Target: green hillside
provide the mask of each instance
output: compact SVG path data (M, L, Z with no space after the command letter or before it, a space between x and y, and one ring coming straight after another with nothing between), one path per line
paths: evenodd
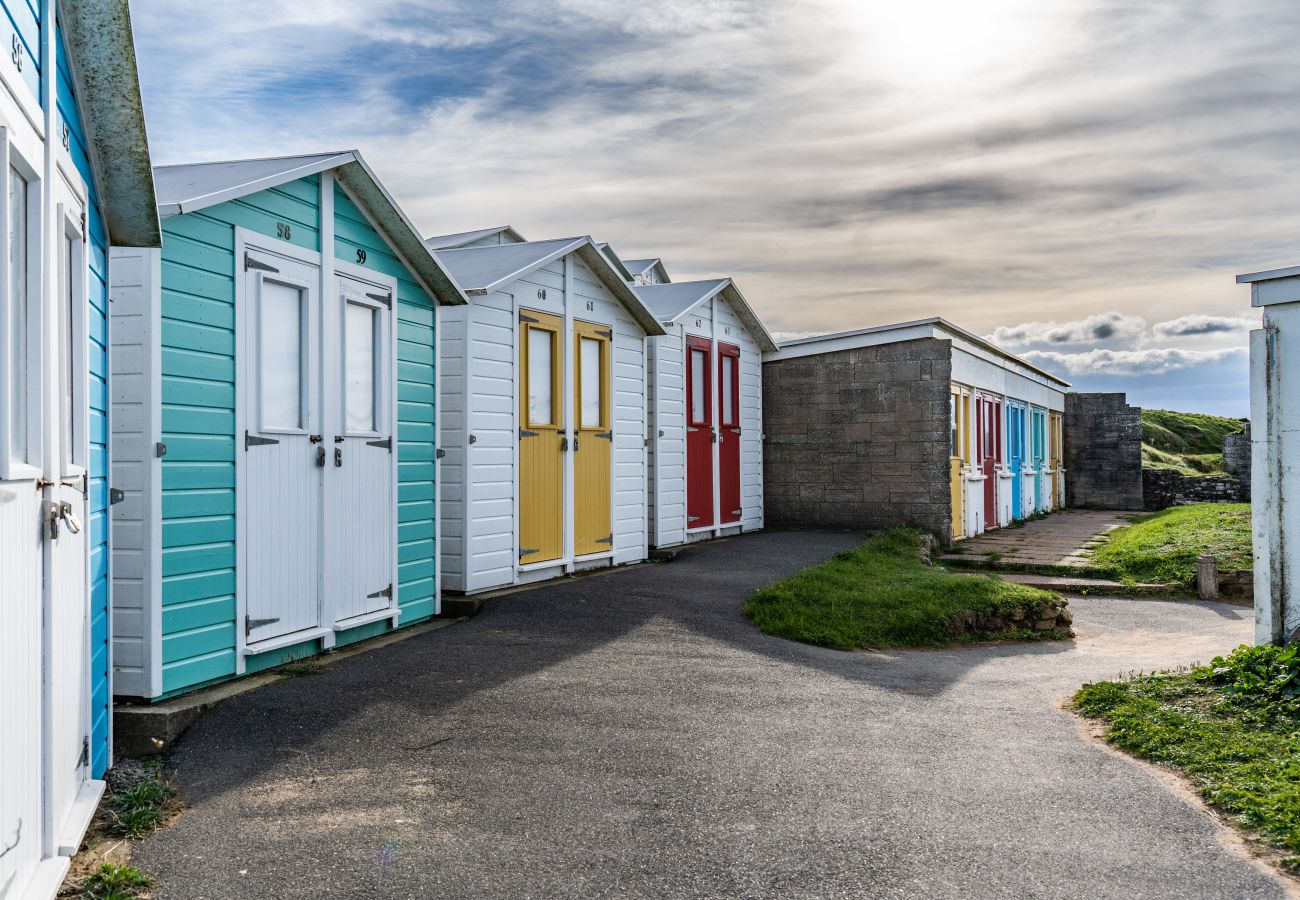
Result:
M1246 420L1201 414L1152 409L1142 409L1143 449L1143 464L1146 468L1173 469L1188 475L1223 474L1222 441L1225 435L1242 431Z

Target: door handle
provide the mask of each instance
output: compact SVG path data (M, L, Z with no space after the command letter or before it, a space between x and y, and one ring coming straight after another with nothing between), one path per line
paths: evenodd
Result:
M343 452L341 447L336 447L334 453L334 467L342 467L343 463Z
M576 433L573 439L573 450L575 453L579 451L579 438Z
M569 450L569 441L567 436L561 436L561 444L560 448L562 452Z
M326 459L326 450L322 445L317 447L316 463L317 467L325 467Z

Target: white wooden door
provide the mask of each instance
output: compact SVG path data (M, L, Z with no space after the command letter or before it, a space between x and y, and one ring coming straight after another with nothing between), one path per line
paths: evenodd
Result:
M325 475L327 516L325 529L326 603L338 627L354 626L396 607L396 524L395 367L393 345L393 293L391 288L339 276L331 315L335 316L323 349L329 450Z
M243 477L240 485L240 541L243 547L239 586L244 602L245 644L252 645L315 629L321 625L320 558L321 488L326 456L321 427L319 376L319 267L249 246L242 261L244 288L241 381L244 432L236 452L243 454Z
M89 778L89 675L88 482L89 450L86 272L82 206L68 194L56 206L57 301L48 318L58 346L50 348L51 360L57 360L56 393L46 409L59 417L53 431L59 452L51 470L57 474L45 491L45 565L47 720L50 773L47 779L48 853L58 853L81 787Z

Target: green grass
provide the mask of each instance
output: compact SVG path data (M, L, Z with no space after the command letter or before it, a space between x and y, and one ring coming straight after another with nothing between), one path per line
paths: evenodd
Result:
M1260 840L1282 852L1281 864L1295 872L1300 870L1300 698L1300 660L1296 648L1242 647L1226 658L1216 657L1210 665L1183 672L1140 676L1127 681L1087 684L1074 695L1075 710L1105 724L1105 740L1130 754L1172 768L1187 776L1200 796Z
M80 896L92 900L132 900L139 897L141 890L152 885L153 879L133 866L121 866L105 863L82 884Z
M745 612L763 632L804 642L843 650L891 647L945 646L954 641L1008 636L1031 637L1034 623L1049 610L1063 603L1056 594L983 576L957 575L921 562L922 537L918 531L897 529L873 536L862 545L757 592L745 605ZM1045 636L1062 637L1062 633L1052 632Z
M1197 558L1202 555L1216 555L1221 570L1247 569L1252 566L1250 505L1205 503L1175 507L1152 514L1133 517L1133 523L1111 532L1107 541L1093 552L1090 562L1099 567L1113 571L1122 580L1152 583L1171 583L1189 587L1194 584Z
M1145 468L1172 469L1186 475L1226 475L1223 468L1222 445L1224 436L1242 431L1245 420L1200 414L1154 409L1143 409L1141 414L1143 436L1142 461Z
M119 836L139 838L149 835L167 819L171 803L175 797L175 790L157 774L149 774L123 790L115 791L107 798L106 807L110 817L110 830Z

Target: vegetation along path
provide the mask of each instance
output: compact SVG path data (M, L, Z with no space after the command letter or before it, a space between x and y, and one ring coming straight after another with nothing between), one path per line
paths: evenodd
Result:
M1085 681L1212 657L1250 638L1249 610L1216 604L1074 599L1076 640L985 645L942 651L841 652L761 634L742 614L752 592L860 542L852 535L766 533L692 549L677 560L513 594L491 601L478 617L232 699L196 723L172 757L188 808L177 824L142 842L135 860L158 879L155 897L191 898L609 896L817 896L1257 898L1286 896L1279 877L1235 850L1221 825L1155 772L1092 741L1062 703Z

